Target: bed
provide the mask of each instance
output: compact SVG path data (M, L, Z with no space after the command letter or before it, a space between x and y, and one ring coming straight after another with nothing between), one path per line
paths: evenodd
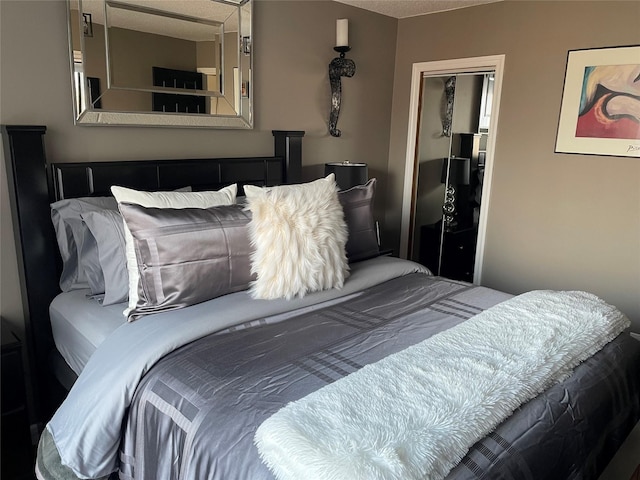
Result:
M259 159L220 159L208 161L235 166L244 162L262 165L260 178L245 175L246 168L232 168L233 176L205 185L196 183L203 177L201 161L169 162L182 173L195 166L196 176L140 186L118 173L122 167L152 169L157 180L158 162L116 163L112 170L106 164L56 165L44 168L43 127L3 127L14 205L23 283L40 398L47 398L51 390L45 390L54 376L70 390L57 413L41 405L42 421L50 421L40 440L36 470L40 479L113 478L274 479L274 470L260 450L256 432L291 405L302 405L336 385L342 385L426 343L469 330L473 325L485 332L482 321L492 312L513 316L507 308L521 298L480 286L433 276L421 265L371 252L371 244L350 260L347 276L338 288L326 288L289 298L259 299L244 288L179 309L165 308L127 322L121 312L127 303L102 306L80 289L59 294L56 238L53 229L34 228L24 218L40 218L40 225L51 225L49 204L64 192L65 198L104 194L109 185L118 184L146 190L171 190L187 186L202 190L223 188L228 183L272 185L300 182L300 148L301 132L276 133L276 156ZM302 478L516 478L520 479L597 478L640 417L640 344L627 333L622 318L594 351L584 352L570 369L546 382L523 403L504 408L504 418L484 427L484 433L466 447L453 464L423 477L401 473L334 477L317 473ZM392 399L401 399L413 381L393 382L387 378L364 397L379 397L388 383ZM463 361L476 362L486 340L476 336L463 351ZM581 335L589 336L591 328L570 327L567 334L579 344ZM88 170L94 176L100 167L110 170L103 183L86 180ZM137 220L150 212L141 207L121 211ZM250 203L263 194L250 187L245 188ZM346 401L335 407L358 415ZM537 331L531 326L542 344L549 332ZM577 304L597 301L589 297L578 297ZM446 420L462 416L450 409ZM462 424L461 435L476 427ZM64 366L52 376L50 366ZM403 416L393 414L387 424ZM491 407L499 410L507 400ZM560 304L572 298L560 297Z

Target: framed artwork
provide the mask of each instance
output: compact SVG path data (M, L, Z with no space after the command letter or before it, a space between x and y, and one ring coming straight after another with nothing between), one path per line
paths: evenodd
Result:
M251 40L249 36L243 36L242 39L242 47L243 53L248 56L251 52Z
M82 13L83 19L83 26L84 36L87 37L93 37L93 33L92 14L88 13Z
M576 50L569 51L567 62L555 151L559 153L570 153L636 157L640 157L640 45L622 47Z

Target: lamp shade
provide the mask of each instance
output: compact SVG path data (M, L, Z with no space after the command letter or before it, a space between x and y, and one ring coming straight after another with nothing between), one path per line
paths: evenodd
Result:
M325 163L325 176L334 173L336 182L340 190L346 190L357 185L362 185L366 183L368 179L368 168L366 163L337 162Z

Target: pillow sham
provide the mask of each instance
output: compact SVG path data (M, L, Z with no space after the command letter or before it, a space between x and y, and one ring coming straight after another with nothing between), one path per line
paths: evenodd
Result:
M51 216L62 261L62 271L59 284L62 291L66 292L70 290L89 287L86 274L83 267L84 262L81 257L84 243L89 233L81 217L82 213L92 211L98 211L106 209L117 210L117 201L111 197L83 197L72 199L64 199L51 204ZM85 249L86 254L91 254L92 249Z
M139 272L138 290L136 303L127 315L130 322L145 315L185 307L230 293L247 289L252 278L250 263L250 246L248 228L251 217L240 204L207 208L148 208L128 203L120 203L120 210L131 234Z
M343 209L348 231L348 239L346 245L347 258L350 263L372 258L379 255L379 248L376 227L373 212L373 206L376 183L376 179L372 178L366 184L355 186L347 190L339 191L338 196Z
M86 236L80 252L81 266L84 271L91 294L100 301L100 299L104 293L105 289L105 284L104 277L100 263L98 247L93 235L89 234Z
M144 192L118 186L112 186L111 190L119 205L123 203L130 203L149 208L208 208L213 206L228 205L234 204L237 192L237 185L233 184L218 191L196 192ZM124 228L127 269L129 280L129 286L128 290L129 302L128 308L124 312L125 316L129 316L130 312L138 305L138 293L139 271L131 233L125 223Z
M251 256L252 264L251 271L257 275L251 287L251 294L254 298L267 299L301 297L307 293L333 288L341 288L349 273L345 250L347 230L337 192L334 175L330 174L326 178L303 184L263 188L252 186L244 186L247 202L247 208L251 210L253 219L249 229L251 241L255 249Z
M102 210L83 213L82 218L91 233L90 238L84 243L88 246L94 246L97 250L97 266L88 259L85 268L87 272L99 270L100 274L94 273L96 288L92 284L92 275L88 274L89 284L93 294L105 294L100 300L103 306L124 302L128 297L129 288L126 255L126 248L123 217L118 211L110 210ZM101 290L97 284L102 279Z

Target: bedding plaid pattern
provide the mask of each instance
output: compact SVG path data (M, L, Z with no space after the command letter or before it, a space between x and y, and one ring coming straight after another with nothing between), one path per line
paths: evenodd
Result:
M167 479L258 480L274 478L260 460L252 441L255 429L279 408L361 368L455 325L505 299L509 296L483 287L412 273L297 316L266 318L202 338L166 356L142 379L131 407L121 445L119 478L124 479L160 478ZM624 437L640 416L640 374L635 366L640 360L640 343L623 334L577 368L572 377L525 404L491 434L477 442L447 479L515 479L596 478L616 446L599 443L603 431ZM638 406L629 412L628 404Z

